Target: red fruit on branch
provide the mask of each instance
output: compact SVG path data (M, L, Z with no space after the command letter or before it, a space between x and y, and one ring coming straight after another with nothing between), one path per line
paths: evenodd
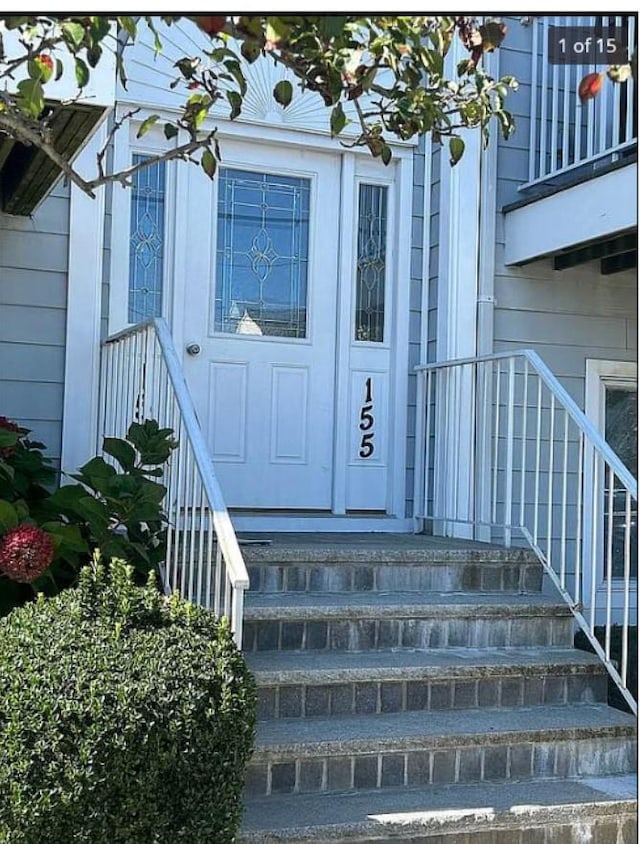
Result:
M6 534L0 539L0 571L12 580L29 584L42 574L51 564L54 553L54 545L51 536L37 526L29 524L22 524L8 530Z
M601 89L604 79L604 74L599 72L593 72L586 75L581 81L578 90L578 94L582 103L586 102L587 100L595 98Z
M226 23L226 16L204 15L206 16L194 16L193 20L194 20L198 27L211 36L216 35L223 29Z

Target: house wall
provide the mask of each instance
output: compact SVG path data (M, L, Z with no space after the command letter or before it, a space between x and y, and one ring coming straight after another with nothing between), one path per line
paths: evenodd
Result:
M32 437L46 443L48 456L60 461L61 444L67 293L69 206L69 189L58 182L47 199L40 205L31 217L14 217L0 214L0 414L16 420L33 431Z
M507 141L499 137L497 153L497 202L495 272L494 351L526 347L535 348L580 406L584 407L585 360L589 357L617 360L635 360L637 356L637 293L636 272L628 271L605 277L600 275L598 262L592 262L559 272L553 270L552 259L542 259L520 267L507 267L504 262L504 206L523 197L518 188L528 180L531 85L531 57L532 27L522 25L517 18L509 18L507 36L499 51L499 75L514 75L519 83L519 90L508 95L507 106L515 118L516 131Z

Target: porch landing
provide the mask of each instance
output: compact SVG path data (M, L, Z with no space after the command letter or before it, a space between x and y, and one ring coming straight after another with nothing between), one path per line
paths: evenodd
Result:
M506 549L502 546L469 540L414 534L315 532L275 532L269 533L239 532L238 537L243 555L248 562L341 562L353 562L359 560L387 562L411 559L416 562L430 562L434 560L486 558L490 555L492 559L523 559L533 557L527 549Z

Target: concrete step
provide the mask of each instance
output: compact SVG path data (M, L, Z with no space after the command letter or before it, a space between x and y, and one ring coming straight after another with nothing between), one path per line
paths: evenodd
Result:
M637 844L637 779L632 776L615 776L605 778L477 784L319 795L286 795L248 801L238 844L305 844L323 842L335 844L388 844L407 841L417 844L592 844Z
M414 712L293 720L281 719L258 723L256 746L246 776L246 797L302 792L324 792L491 781L624 774L634 772L636 763L635 718L601 704L563 705L459 711L453 719L450 712Z
M572 644L572 617L567 606L556 598L540 595L437 593L416 594L412 592L313 594L301 593L251 594L246 598L243 645L244 651L287 650L337 650L360 651L381 648L406 647L415 648L480 647L566 647Z
M248 565L251 592L328 592L439 591L491 592L502 591L515 593L540 592L543 572L538 560L518 555L518 559L496 559L496 555L486 555L486 559L460 559L460 552L450 552L449 556L442 552L430 560L413 559L394 561L365 560L344 562L336 560L309 562L262 562Z
M426 650L384 650L361 652L338 651L317 653L275 651L247 654L247 662L255 676L258 687L258 719L312 717L335 715L385 713L404 711L526 706L556 703L607 702L607 674L600 661L595 655L575 650L519 648L497 649L457 649Z

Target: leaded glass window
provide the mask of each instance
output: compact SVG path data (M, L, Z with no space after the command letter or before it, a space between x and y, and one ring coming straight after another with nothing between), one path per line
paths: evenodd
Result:
M224 168L219 171L215 317L215 330L229 333L279 336L302 338L306 336L309 249L310 179Z
M632 475L637 478L638 464L638 431L637 390L634 389L605 385L605 438ZM624 551L626 516L626 490L614 477L612 535L612 577L621 579L624 575ZM631 507L630 550L631 564L630 576L636 579L638 558L637 547L637 505L632 500ZM609 473L605 472L603 504L605 530L603 554L606 569L609 523L608 515L609 499Z
M165 182L165 162L158 162L135 173L131 197L130 242L128 313L129 322L134 323L146 318L160 316L162 311L164 252ZM134 165L149 157L134 153L132 162Z
M356 294L355 339L359 341L383 342L384 338L387 208L387 187L369 184L360 184L359 190L356 277Z

